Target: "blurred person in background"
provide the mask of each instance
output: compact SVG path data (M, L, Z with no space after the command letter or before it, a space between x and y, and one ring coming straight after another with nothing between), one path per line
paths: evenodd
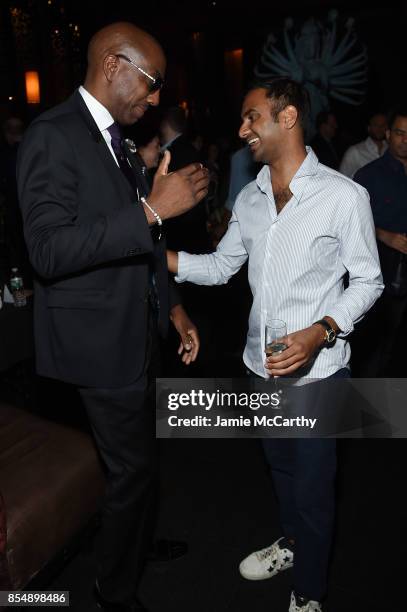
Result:
M132 127L128 132L132 139L131 143L135 157L138 161L140 166L140 170L151 188L156 169L162 156L158 127L155 123L147 120Z
M246 146L233 153L230 159L230 171L227 197L223 208L221 217L218 223L213 225L211 229L212 243L215 248L226 231L231 217L234 204L237 197L241 190L250 182L255 179L257 174L260 169L260 165L253 160L249 147Z
M170 357L179 343L175 333L170 329L166 346L168 352L163 361L166 376L175 377L194 376L198 370L203 375L208 372L207 368L213 359L211 338L214 315L211 311L212 305L207 288L201 287L191 284L185 284L180 290L182 301L191 318L200 330L201 341L199 363L194 363L186 374L183 364ZM168 172L176 171L193 162L204 163L203 152L199 153L188 138L188 124L185 110L178 106L164 109L160 124L161 152L169 151L171 155ZM164 227L168 248L196 253L211 251L211 244L207 228L206 197L195 208L173 219L169 219L164 223Z
M318 158L319 162L334 169L337 169L339 165L339 156L334 143L334 139L338 129L338 125L336 117L334 113L330 111L322 111L317 115L316 122L317 134L310 143L313 150Z
M26 287L32 288L32 271L24 238L22 217L18 202L16 175L16 167L18 150L24 134L24 125L22 119L14 115L4 122L2 132L3 142L0 148L0 188L4 203L4 227L6 250L6 268L18 267Z
M178 170L191 163L202 162L201 156L187 137L187 117L184 109L177 106L168 108L164 111L160 125L161 152L169 151L171 155L169 167L169 172ZM168 220L165 224L166 239L168 247L177 250L186 250L197 253L203 250L207 251L210 247L209 239L206 226L206 212L205 201L201 201L195 208L176 218Z
M379 158L387 149L386 135L387 125L387 118L385 114L381 113L375 113L370 117L367 129L368 137L364 140L348 148L344 155L338 171L352 179L356 172L361 168L372 161Z
M407 323L407 105L394 110L390 115L386 136L389 148L382 156L368 164L355 173L354 180L365 187L369 193L376 231L377 241L385 289L374 309L366 320L360 331L364 357L360 364L361 369L359 374L366 377L383 376L407 376L407 370L404 352L403 332Z

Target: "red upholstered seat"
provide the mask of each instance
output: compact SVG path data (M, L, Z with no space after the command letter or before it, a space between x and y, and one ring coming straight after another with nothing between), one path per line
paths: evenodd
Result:
M90 437L82 432L44 420L25 411L8 405L0 405L0 492L3 497L4 507L0 504L0 575L6 581L9 573L12 587L16 589L23 588L70 540L98 509L104 489L104 480L95 448ZM7 545L1 531L2 519L4 527L5 516L7 528ZM1 574L1 562L3 558L3 574Z
M11 586L8 569L7 554L7 536L6 515L4 501L0 492L0 590L8 590Z

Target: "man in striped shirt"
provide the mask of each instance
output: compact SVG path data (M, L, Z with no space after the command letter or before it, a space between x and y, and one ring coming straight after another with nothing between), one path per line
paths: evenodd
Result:
M334 170L320 164L313 151L305 147L303 127L307 112L307 96L300 85L286 78L280 78L250 90L244 101L239 135L250 147L254 160L264 164L255 181L248 184L237 197L228 230L214 253L206 255L168 252L168 264L178 282L188 281L206 285L226 283L248 258L250 284L253 296L247 341L243 358L248 369L256 376L299 376L299 385L317 379L349 376L350 349L346 337L382 293L383 287L371 210L366 190ZM327 439L266 439L264 443L279 501L284 536L266 548L251 554L240 565L240 572L247 579L258 580L269 578L294 565L293 587L289 612L320 612L326 589L328 559L331 547L334 511L334 483L336 468L336 440ZM265 360L265 322L267 316L284 320L288 330L286 351ZM349 281L345 290L344 278L347 272Z

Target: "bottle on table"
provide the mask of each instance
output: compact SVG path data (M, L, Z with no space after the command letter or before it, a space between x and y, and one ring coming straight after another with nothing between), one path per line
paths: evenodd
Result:
M12 275L10 281L10 285L12 294L14 299L14 303L15 307L21 307L26 306L27 300L24 291L23 279L19 274L18 268L12 268Z

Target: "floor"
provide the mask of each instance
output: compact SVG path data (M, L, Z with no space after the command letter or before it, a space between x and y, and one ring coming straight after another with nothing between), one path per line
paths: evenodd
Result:
M249 553L270 544L280 536L277 505L259 441L246 439L170 439L161 441L161 502L157 532L158 536L186 540L189 544L189 553L181 559L165 565L148 564L140 590L140 597L152 612L287 612L290 593L290 571L267 581L253 582L244 580L238 573L238 563ZM339 469L337 482L338 500L336 533L331 566L329 590L324 612L407 612L405 588L406 508L402 496L405 486L406 445L404 439L338 440ZM196 376L212 375L222 370L223 376L241 376L241 343L246 331L248 303L242 308L242 293L238 286L235 297L239 308L229 308L227 318L221 313L215 318L218 324L211 333L203 334L202 365L190 373ZM96 609L91 596L94 579L94 557L90 541L78 553L47 586L48 590L70 590L72 612L91 612ZM64 397L69 416L75 421L69 390L63 391L47 380L46 394L52 401L44 405L41 384L36 390L44 415L56 419L54 397ZM225 339L225 319L233 333L233 343ZM217 308L222 302L222 287L212 298Z
M280 535L276 502L260 446L256 440L164 440L161 449L161 505L157 535L187 540L190 552L183 558L165 565L149 564L140 589L140 596L153 612L284 612L288 610L290 590L290 571L268 581L252 582L242 579L237 570L240 560L250 552L269 544ZM403 612L407 609L401 560L406 513L401 497L404 480L405 446L402 440L348 440L339 442L338 505L336 537L330 575L329 595L323 612ZM48 588L70 590L72 611L81 612L96 610L91 597L94 569L92 550L88 547L72 560Z

